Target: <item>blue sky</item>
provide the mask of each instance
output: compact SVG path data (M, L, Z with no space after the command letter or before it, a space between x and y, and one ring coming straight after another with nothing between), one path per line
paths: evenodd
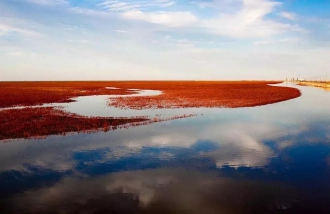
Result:
M234 79L283 79L293 77L305 78L330 74L329 64L330 48L330 0L322 0L190 0L57 0L0 0L0 80L110 80L133 79Z

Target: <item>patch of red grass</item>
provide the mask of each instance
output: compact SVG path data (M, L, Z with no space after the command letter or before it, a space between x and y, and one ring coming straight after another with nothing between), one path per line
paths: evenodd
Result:
M26 106L37 105L47 103L60 103L71 102L71 98L79 96L98 95L107 95L118 94L120 95L137 93L133 91L128 91L124 89L119 89L111 90L104 88L113 86L107 82L78 82L72 81L74 82L0 82L0 108L16 106L20 106L21 105Z
M88 133L100 131L108 131L122 126L120 125L140 122L149 120L146 118L113 118L91 117L85 117L70 113L51 107L39 107L37 108L9 109L0 111L0 140L8 139L27 138L35 138L49 136L47 135L60 134L65 135L65 133L74 132L79 132Z
M69 133L92 133L100 131L106 132L117 129L126 128L144 125L148 125L154 123L197 116L194 114L188 114L172 116L167 118L161 118L160 115L152 119L145 117L117 118L91 117L86 117L66 112L58 108L50 107L37 107L33 108L29 107L28 108L4 110L0 111L0 140L9 140L22 138L31 139L45 138L50 135L65 135Z
M280 83L281 82L269 81L135 81L131 82L115 82L111 84L117 87L125 88L129 87L143 89L161 90L164 93L158 96L134 97L127 97L112 99L109 104L121 108L143 109L146 108L176 108L199 107L229 107L231 108L255 106L269 104L292 99L300 96L301 94L299 90L294 88L286 87L271 86L270 84Z

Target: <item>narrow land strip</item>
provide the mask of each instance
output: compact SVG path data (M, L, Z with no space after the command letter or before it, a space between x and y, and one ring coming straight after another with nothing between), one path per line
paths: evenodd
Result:
M330 82L312 82L300 81L296 83L298 84L296 85L305 86L310 86L315 87L322 88L327 91L330 91Z

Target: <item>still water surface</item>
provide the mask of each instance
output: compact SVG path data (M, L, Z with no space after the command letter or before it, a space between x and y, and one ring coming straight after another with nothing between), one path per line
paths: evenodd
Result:
M78 102L66 107L69 111L96 116L130 116L137 114L150 114L154 111L158 114L171 114L175 115L197 113L195 117L169 121L131 128L99 133L64 136L53 136L40 140L19 140L7 143L0 142L0 213L193 213L226 213L330 213L330 93L317 88L293 86L302 90L302 96L296 99L275 104L250 108L226 109L199 108L172 110L126 110L123 115L123 110L104 107L93 112L92 102L86 103L79 108Z

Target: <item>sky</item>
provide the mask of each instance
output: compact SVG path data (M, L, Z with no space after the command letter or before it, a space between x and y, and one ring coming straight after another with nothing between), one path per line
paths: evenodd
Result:
M272 79L277 80L294 77L299 78L306 78L330 75L330 0L147 0L0 0L0 81L59 80L206 80Z

